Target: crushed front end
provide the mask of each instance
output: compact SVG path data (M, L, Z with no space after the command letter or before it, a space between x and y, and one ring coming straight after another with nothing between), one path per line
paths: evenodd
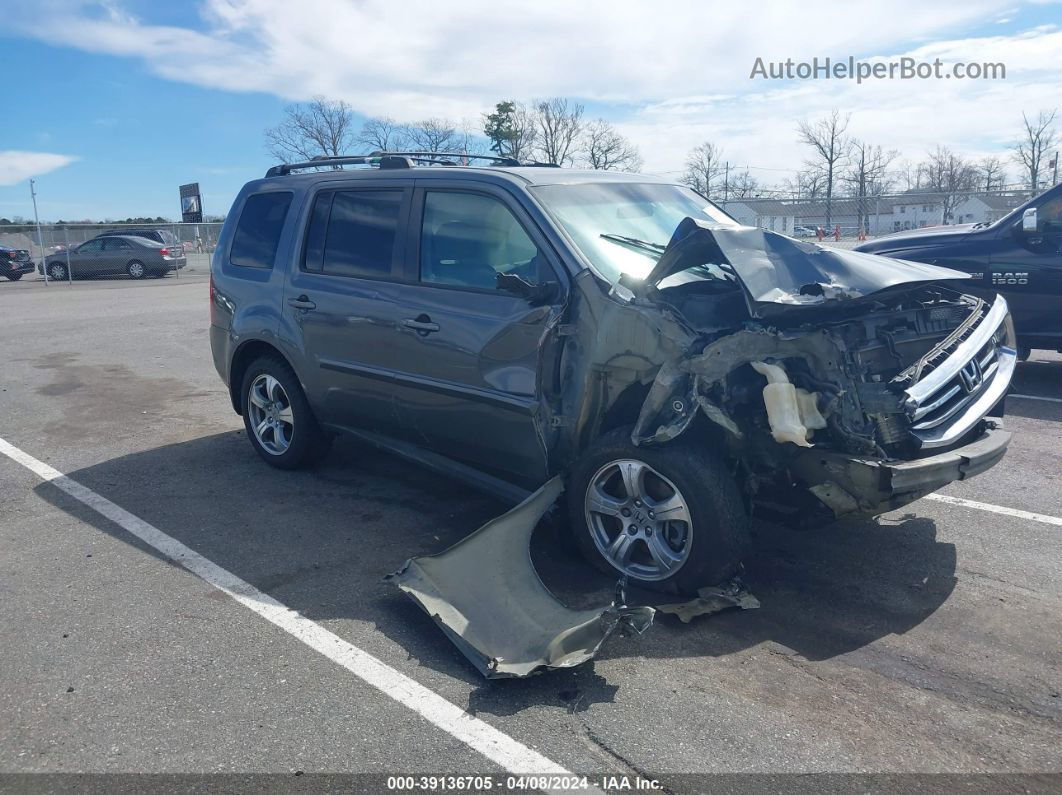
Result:
M929 266L906 270L907 263L802 244L761 230L709 230L698 224L678 229L654 284L639 296L682 316L697 335L685 354L660 367L632 435L636 444L662 444L699 425L715 443L724 444L741 475L751 502L772 513L807 519L814 515L876 514L901 506L951 482L977 475L1001 460L1010 438L998 420L1017 358L1013 325L1004 298L986 301L943 286L965 275ZM743 314L734 322L735 304L744 298ZM756 293L755 283L771 286Z

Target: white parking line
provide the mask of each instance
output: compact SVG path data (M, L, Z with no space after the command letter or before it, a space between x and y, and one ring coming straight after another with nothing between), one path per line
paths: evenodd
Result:
M936 501L983 511L1025 519L1062 527L1062 518L1043 514L960 498L935 493L926 496L925 499Z
M299 614L130 512L0 438L0 452L113 522L252 611L352 673L368 684L416 713L512 774L548 774L571 775L566 769L479 719L366 652Z
M1034 400L1038 400L1047 402L1062 403L1062 399L1058 398L1012 393L1006 397L1011 398Z

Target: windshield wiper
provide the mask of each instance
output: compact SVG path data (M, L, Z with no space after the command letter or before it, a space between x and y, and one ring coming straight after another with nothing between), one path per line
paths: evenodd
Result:
M610 233L601 233L600 237L615 243L628 246L637 250L653 254L660 254L666 249L665 245L642 240L636 238Z

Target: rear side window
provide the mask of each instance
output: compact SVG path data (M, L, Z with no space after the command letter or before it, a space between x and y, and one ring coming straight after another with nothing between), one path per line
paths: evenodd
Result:
M304 266L306 270L336 275L377 278L388 278L392 273L396 240L403 195L401 190L330 191L318 195L311 216L304 255Z
M246 267L269 268L273 266L280 237L293 194L289 192L271 192L250 196L245 203L234 234L230 252L230 264Z

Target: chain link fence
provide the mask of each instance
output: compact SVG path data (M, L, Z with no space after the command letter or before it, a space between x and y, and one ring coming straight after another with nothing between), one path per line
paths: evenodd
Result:
M859 197L835 196L829 201L822 197L781 196L716 199L735 219L744 224L770 229L800 239L806 239L849 248L874 237L915 229L947 225L995 222L1032 197L1027 190L942 192L913 189L908 191Z
M174 224L73 224L41 224L39 232L35 224L0 225L0 246L27 252L35 270L24 278L45 279L45 265L48 280L70 282L83 279L135 279L166 276L179 278L186 273L206 273L222 227L222 223Z

